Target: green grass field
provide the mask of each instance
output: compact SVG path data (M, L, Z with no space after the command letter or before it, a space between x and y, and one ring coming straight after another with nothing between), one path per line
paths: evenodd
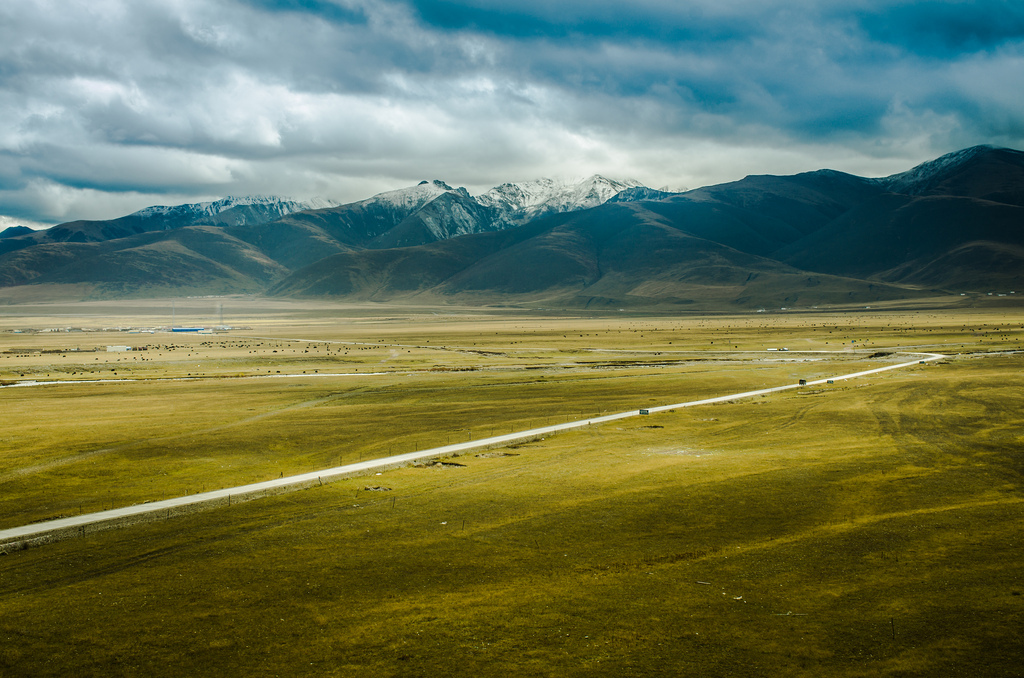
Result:
M857 371L896 359L875 355L913 346L950 355L946 360L847 382L609 423L487 453L446 460L456 465L407 468L169 520L95 534L0 557L0 675L316 675L321 676L569 675L1020 676L1019 630L1024 624L1021 475L1024 464L1024 330L1020 313L1005 309L713 318L582 318L287 307L244 319L248 329L210 336L43 333L0 333L0 380L81 379L83 369L110 370L139 381L0 389L5 425L0 437L0 527L227 486L599 413L675 402ZM87 349L141 338L164 349L131 353L145 362ZM3 318L4 328L43 327L53 318L36 310ZM841 351L837 356L798 354L797 349Z

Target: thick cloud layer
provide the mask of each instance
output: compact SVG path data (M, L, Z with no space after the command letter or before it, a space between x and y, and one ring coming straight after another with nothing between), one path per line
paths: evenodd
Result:
M1013 0L815 2L810 0L583 1L409 0L6 0L0 11L0 216L49 223L76 218L110 218L147 206L253 193L327 197L346 201L434 177L478 191L505 180L600 173L659 186L699 186L763 172L785 173L829 167L866 175L885 175L951 150L980 143L1024 148L1024 5Z

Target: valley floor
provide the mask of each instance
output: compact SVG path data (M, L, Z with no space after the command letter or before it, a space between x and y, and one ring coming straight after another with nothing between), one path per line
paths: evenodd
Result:
M325 310L284 306L227 320L239 329L214 335L136 334L106 329L156 324L137 309L77 315L7 312L0 321L0 382L138 380L0 389L6 420L0 443L0 528L176 496L514 430L892 365L907 349L947 354L948 358L878 375L605 423L446 461L345 480L299 492L9 553L0 558L0 673L7 675L366 675L1018 675L1016 632L1024 618L1020 556L1024 333L1021 313L1008 309L716 317L549 317L371 308ZM145 350L120 353L105 347L145 343ZM38 332L72 324L85 332Z

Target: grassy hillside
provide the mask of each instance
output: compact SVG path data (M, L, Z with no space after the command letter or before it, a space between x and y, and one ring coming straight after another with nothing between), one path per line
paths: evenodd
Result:
M0 269L7 285L75 285L87 279L96 296L154 296L161 291L204 291L208 293L254 292L263 289L269 281L282 276L287 270L255 248L235 238L220 228L211 226L194 226L166 232L149 233L98 243L49 243L0 255Z
M661 201L664 205L650 208L663 213L682 229L696 236L716 241L753 254L768 255L780 247L817 230L856 206L882 192L882 188L865 179L834 171L824 170L789 176L750 176L739 181L698 189Z
M655 305L726 309L754 309L765 306L861 303L926 296L920 289L804 272L767 258L749 254L688 233L651 203L611 204L596 209L539 220L501 233L469 235L424 246L386 250L364 250L336 255L294 273L271 290L272 295L303 296L329 296L380 300L413 299L446 300L452 303L492 303L513 302L574 308L598 306L640 308Z
M970 156L968 161L944 164L941 158L898 176L888 185L889 190L910 195L937 196L945 195L974 198L982 200L1020 206L1024 206L1024 152L1012 149L981 146L963 150L956 154ZM916 172L918 168L926 171ZM931 165L940 165L936 169Z
M959 270L953 270L945 278L932 262L952 255L958 248L980 241L1011 250L1024 246L1024 207L960 197L920 197L886 194L857 207L818 231L776 252L775 256L799 268L858 277L873 277L892 282L931 280L944 287L958 291L983 291L972 279L983 275L988 283L1012 290L1022 274L999 265L994 271L986 251L975 251L973 258L959 256Z

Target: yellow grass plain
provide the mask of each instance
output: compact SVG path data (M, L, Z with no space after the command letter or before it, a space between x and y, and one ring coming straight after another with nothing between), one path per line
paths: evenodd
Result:
M234 299L176 301L178 324L220 324L220 303L231 331L209 335L122 330L170 324L168 303L11 306L0 311L0 405L0 528L260 480L597 414L686 401L842 374L907 360L906 350L944 353L942 361L835 384L630 419L448 461L459 466L420 466L11 553L0 558L0 675L849 675L1018 675L1024 606L1021 547L1024 428L1024 314L1013 308L663 317L539 315L510 310L349 306ZM106 352L116 345L147 346L142 351Z

